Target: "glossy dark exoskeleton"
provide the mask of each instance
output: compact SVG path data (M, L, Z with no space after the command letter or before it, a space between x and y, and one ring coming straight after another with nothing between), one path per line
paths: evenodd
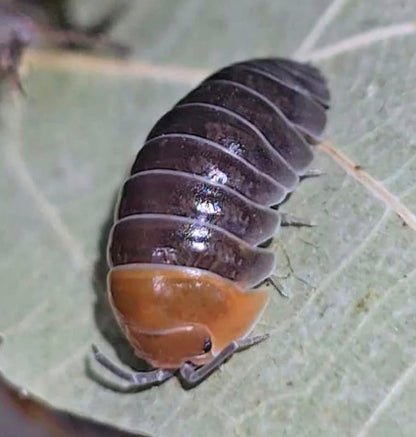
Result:
M126 373L116 367L96 350L96 356L100 362L136 386L159 383L170 377L178 368L183 379L191 385L200 381L237 350L258 342L265 336L246 338L266 306L266 292L253 288L269 277L274 270L274 256L272 252L259 246L274 235L280 225L289 223L288 217L270 206L279 205L307 174L313 158L313 145L320 141L326 122L326 110L329 104L329 92L324 78L318 69L310 65L284 59L253 59L234 64L216 72L191 91L160 119L151 130L122 189L108 246L109 280L109 295L116 317L137 355L154 366L156 370L146 373Z

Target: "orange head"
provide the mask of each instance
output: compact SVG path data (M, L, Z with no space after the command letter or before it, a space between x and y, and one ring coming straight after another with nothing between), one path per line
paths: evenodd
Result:
M209 272L193 268L143 264L118 266L109 272L109 290L110 300L119 323L138 356L143 358L155 367L168 368L178 368L183 362L188 361L198 365L207 363L228 344L245 336L249 333L265 306L267 299L266 292L261 290L251 291L244 291L237 284Z

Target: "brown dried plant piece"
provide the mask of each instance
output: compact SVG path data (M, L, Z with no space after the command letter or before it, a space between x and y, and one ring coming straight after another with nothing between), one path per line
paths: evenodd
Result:
M127 54L128 48L124 45L111 40L106 36L125 11L126 4L118 2L98 21L90 25L82 27L75 23L71 15L70 6L71 0L14 0L13 5L16 10L32 18L47 33L47 37L57 43L68 48L83 49L100 48L108 50L118 55L122 55ZM55 35L57 30L60 35Z
M99 50L107 51L119 56L125 56L129 50L127 46L114 41L105 34L119 17L124 8L119 5L111 10L103 19L87 28L82 28L72 23L69 16L68 7L68 1L47 1L19 0L8 4L0 4L0 82L7 77L14 87L22 90L18 70L23 52L27 47L42 44L49 44L68 49Z
M21 90L21 85L18 73L18 69L23 52L25 48L35 42L38 36L35 24L30 18L18 13L14 13L10 8L0 7L0 79L9 78L13 85Z
M103 424L83 417L58 410L37 399L24 390L13 385L0 374L0 436L5 437L69 437L73 436L86 437L146 437L142 434L132 433L118 429L112 426Z

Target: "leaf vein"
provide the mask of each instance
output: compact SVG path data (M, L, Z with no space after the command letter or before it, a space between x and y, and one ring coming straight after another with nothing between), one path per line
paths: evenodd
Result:
M416 269L414 269L409 273L407 274L406 278L401 278L388 288L378 300L374 303L363 317L356 327L340 346L336 355L332 354L330 350L328 354L328 359L318 374L310 382L306 388L307 393L310 394L320 381L326 376L337 360L345 350L357 337L363 328L373 316L377 314L377 310L383 305L397 288L404 283L414 280L416 273Z
M373 411L357 433L357 437L363 437L367 436L369 432L377 422L380 417L392 403L401 393L405 387L408 382L416 375L416 360L409 366L399 375L386 394Z
M13 170L14 176L21 186L25 193L29 195L38 211L39 211L43 220L47 223L58 238L65 250L69 253L76 268L82 271L91 269L91 263L87 258L79 244L62 219L58 211L48 200L34 181L24 161L21 153L22 143L21 135L22 113L22 101L18 98L16 98L14 110L9 110L8 120L10 125L10 137L8 143L5 148L5 157L8 164Z
M318 61L327 59L348 52L363 48L370 45L393 38L410 35L416 33L416 22L411 21L388 26L380 27L356 35L342 40L336 43L329 45L323 47L310 52L303 56L301 60L310 61Z
M280 325L270 332L271 335L282 332L295 322L299 320L305 312L313 303L322 292L326 290L331 283L365 248L376 235L388 214L388 210L386 210L378 221L371 229L371 230L355 249L338 264L337 268L328 274L324 280L322 280L319 286L314 293L312 293L306 302L296 314L290 319Z
M381 200L388 208L396 212L397 215L412 229L416 232L416 216L401 202L399 198L390 193L382 184L358 166L348 157L328 142L319 145L318 147L328 155L342 168L351 176L360 183L377 198Z
M209 73L206 70L175 65L154 64L148 61L139 61L108 58L78 53L72 53L40 49L29 49L25 55L24 62L36 68L57 71L74 71L78 73L82 73L91 74L96 73L108 76L118 76L152 80L158 82L186 84L194 85L203 79Z
M16 323L8 327L3 331L2 335L5 337L12 335L22 330L26 330L33 326L33 322L35 322L38 317L44 312L45 312L49 305L49 302L45 301L40 303L32 309L25 315Z
M316 22L313 28L305 38L293 55L294 59L301 59L314 47L316 43L330 24L338 15L344 7L349 0L334 0L325 10L321 16Z

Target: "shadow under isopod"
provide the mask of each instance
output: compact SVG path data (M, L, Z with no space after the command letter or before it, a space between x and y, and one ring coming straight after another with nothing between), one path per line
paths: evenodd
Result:
M107 298L107 282L106 284L108 270L106 253L109 233L113 224L114 210L118 197L117 193L113 197L106 219L101 226L99 236L97 251L97 256L95 261L93 274L91 279L96 299L94 306L94 318L98 329L106 340L114 349L119 360L124 364L138 371L149 370L148 364L134 355L133 351L118 325ZM88 375L101 384L109 385L109 388L116 388L111 384L105 384L104 378L107 372L105 369L100 370L100 375L97 375L97 371L93 370L87 362L87 371Z

